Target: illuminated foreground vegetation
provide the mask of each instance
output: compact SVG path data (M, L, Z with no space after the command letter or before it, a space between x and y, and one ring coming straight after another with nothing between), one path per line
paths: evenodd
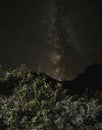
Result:
M67 94L66 91L61 91L61 88L60 88L55 85L55 90L51 83L52 82L48 83L46 81L46 76L38 74L33 73L24 66L22 66L22 67L12 71L6 72L1 71L0 74L1 75L0 80L0 91L1 89L0 96L0 130L101 130L102 124L101 120L102 107L101 98L97 98L93 97L89 99L84 93L83 97L82 95L76 95L72 96Z

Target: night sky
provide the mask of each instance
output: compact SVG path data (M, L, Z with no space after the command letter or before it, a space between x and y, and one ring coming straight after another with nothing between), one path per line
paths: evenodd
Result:
M30 68L31 68L35 71L43 72L49 75L58 79L65 80L74 78L84 71L87 66L92 64L95 62L102 63L102 0L0 0L0 65L5 69L16 68L22 64L26 64Z

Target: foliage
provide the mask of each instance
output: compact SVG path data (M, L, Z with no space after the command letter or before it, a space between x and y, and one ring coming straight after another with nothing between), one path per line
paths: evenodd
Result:
M13 95L12 95L8 97L4 95L0 95L0 121L2 121L2 123L0 123L0 129L8 130L101 130L101 126L102 124L98 118L99 115L102 110L102 105L98 99L92 98L89 99L84 97L76 96L71 96L66 94L66 90L59 93L57 93L58 91L52 89L51 85L46 83L45 81L45 77L40 77L39 74L35 78L32 74L27 68L23 66L23 69L18 69L8 72L3 73L0 80L0 85L3 81L3 83L7 82L8 85L14 84L15 82L16 86L13 91Z

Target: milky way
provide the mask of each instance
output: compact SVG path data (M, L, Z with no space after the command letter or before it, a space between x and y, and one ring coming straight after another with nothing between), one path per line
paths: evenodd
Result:
M50 4L51 8L50 22L49 31L49 40L50 52L49 57L51 61L52 66L50 72L53 77L57 79L62 80L64 77L64 70L62 62L63 56L63 52L62 48L60 44L60 41L57 30L57 18L56 20L57 11L55 3L55 1L51 1L51 6Z
M72 79L79 75L87 66L96 62L102 63L102 0L93 1L91 0L74 0L76 1L70 0L26 0L22 1L12 0L8 1L4 0L0 0L0 63L5 69L18 67L22 63L27 65L28 67L33 69L34 71L38 71L43 72L49 75L58 79L63 80Z

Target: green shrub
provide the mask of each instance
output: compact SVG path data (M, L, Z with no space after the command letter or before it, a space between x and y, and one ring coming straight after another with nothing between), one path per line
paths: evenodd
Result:
M22 72L22 70L20 76L19 81L15 88L14 89L13 93L14 94L9 97L7 97L3 95L0 96L0 129L9 130L101 130L102 124L98 118L99 115L102 110L102 105L100 101L94 98L89 99L84 97L76 96L71 96L66 94L66 91L61 91L63 92L58 93L58 91L53 90L50 84L46 84L44 76L43 78L39 77L34 78L29 74L31 73L26 71ZM19 78L15 75L19 73L19 71L11 71L13 72L9 72L8 76L6 75L1 79L6 79L2 82L8 82L6 83L10 84L13 82L11 77L15 77ZM28 72L26 73L23 72ZM29 82L26 81L31 81Z

